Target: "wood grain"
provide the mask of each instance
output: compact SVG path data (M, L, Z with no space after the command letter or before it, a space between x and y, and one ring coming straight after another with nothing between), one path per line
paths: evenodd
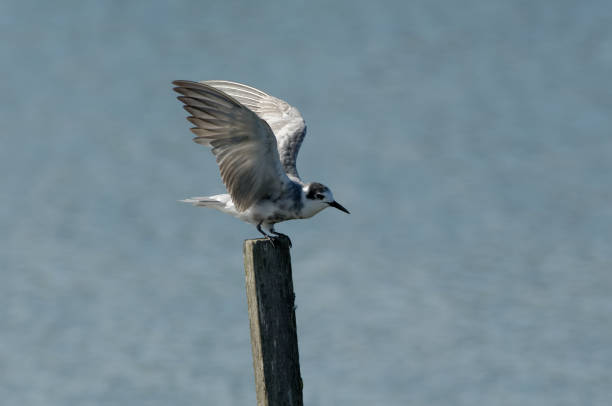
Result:
M256 388L258 406L302 406L302 382L300 373L294 302L295 297L293 288L289 241L285 238L275 239L274 246L265 239L246 240L244 244L244 255L247 297Z

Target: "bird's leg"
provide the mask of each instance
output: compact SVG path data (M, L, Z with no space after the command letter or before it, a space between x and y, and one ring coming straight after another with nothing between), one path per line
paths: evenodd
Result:
M273 234L278 237L283 237L287 238L289 245L290 249L292 247L292 243L291 240L288 235L282 233L276 232L273 228L269 231Z
M264 232L261 227L263 221L260 221L256 227L259 232L271 243L273 247L275 246L274 243L273 238L269 235Z

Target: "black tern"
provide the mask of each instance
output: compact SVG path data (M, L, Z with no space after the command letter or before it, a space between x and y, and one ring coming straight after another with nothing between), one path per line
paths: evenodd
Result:
M208 81L198 82L178 80L173 83L185 110L192 115L186 118L196 127L190 129L195 135L194 142L211 148L220 169L221 176L229 194L188 198L180 201L198 206L213 208L252 224L273 244L273 238L287 235L274 231L274 224L287 220L309 218L328 207L333 207L346 213L350 212L336 201L330 189L321 183L314 182L306 183L301 180L296 169L296 160L298 152L306 133L306 125L299 111L287 103L250 86L228 81Z

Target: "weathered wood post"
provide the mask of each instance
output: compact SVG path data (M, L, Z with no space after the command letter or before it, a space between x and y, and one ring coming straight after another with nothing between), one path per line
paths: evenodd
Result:
M302 391L302 382L300 373L294 302L295 297L293 288L291 264L288 239L280 238L275 240L274 246L265 239L245 240L244 245L244 256L246 284L257 401L257 406L303 406Z

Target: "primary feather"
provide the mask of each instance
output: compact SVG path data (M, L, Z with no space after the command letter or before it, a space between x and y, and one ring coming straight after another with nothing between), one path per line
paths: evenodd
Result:
M284 170L288 175L296 180L300 180L296 166L296 161L299 150L306 133L306 127L305 122L298 109L290 105L286 102L247 85L229 81L214 80L200 82L220 90L230 96L255 113L270 126L276 138L279 157Z
M290 181L286 174L280 161L276 139L269 125L252 111L229 95L218 89L207 84L182 80L173 82L175 91L183 95L177 98L185 104L184 108L192 115L187 119L196 126L192 131L196 136L193 141L203 145L210 146L219 166L222 179L237 209L242 212L265 196L272 198L279 197L283 190L283 186Z

